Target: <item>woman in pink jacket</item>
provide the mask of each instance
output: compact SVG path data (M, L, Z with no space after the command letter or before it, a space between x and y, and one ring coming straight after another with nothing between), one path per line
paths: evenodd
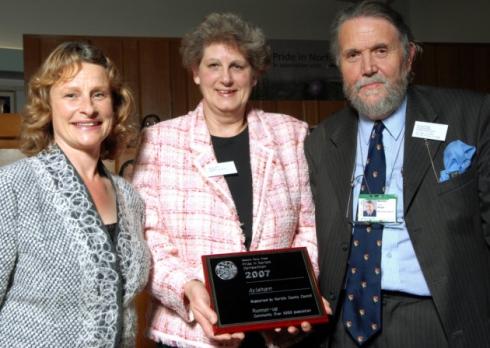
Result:
M204 285L201 255L303 246L307 248L314 268L317 273L317 254L313 203L309 186L307 166L303 151L303 141L307 133L307 124L289 116L264 112L250 107L248 103L251 92L261 74L267 69L272 55L261 30L232 14L214 14L210 15L192 32L183 39L181 50L184 65L192 71L194 82L200 87L203 99L196 109L183 116L159 123L144 131L134 174L133 183L146 202L146 235L153 257L153 265L150 288L154 298L149 336L163 347L189 347L242 346L259 347L264 344L255 341L259 335L248 335L242 343L244 333L213 335L212 325L217 319L216 314L210 307L210 299Z

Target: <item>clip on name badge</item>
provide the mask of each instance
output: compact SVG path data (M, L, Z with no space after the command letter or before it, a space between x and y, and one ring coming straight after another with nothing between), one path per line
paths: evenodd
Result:
M226 162L222 162L210 165L205 169L207 178L208 177L221 176L227 175L234 174L238 173L234 161L228 161Z

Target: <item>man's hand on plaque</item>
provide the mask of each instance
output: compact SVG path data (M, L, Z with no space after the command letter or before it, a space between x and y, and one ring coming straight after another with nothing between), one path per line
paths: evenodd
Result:
M209 338L219 341L228 341L235 340L240 341L244 339L245 335L241 332L230 334L225 334L215 335L213 332L213 326L217 321L217 314L210 308L210 297L203 283L197 280L188 281L184 286L184 294L189 302L189 306L193 314L195 319Z

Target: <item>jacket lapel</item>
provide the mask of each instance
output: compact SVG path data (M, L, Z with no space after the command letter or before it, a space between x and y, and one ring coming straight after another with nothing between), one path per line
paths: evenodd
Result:
M273 173L272 168L274 153L275 153L269 128L264 118L263 111L252 109L247 116L247 120L249 129L250 145L250 153L251 169L253 184L253 222L252 241L250 247L251 250L255 250L261 235L264 223L263 221L267 212L266 201L267 193L269 189Z
M226 181L223 175L211 176L206 175L209 167L218 164L211 141L211 137L204 118L202 102L192 113L190 132L191 139L190 143L190 147L192 151L192 161L203 181L223 202L227 207L232 215L236 216L236 220L238 221L237 212L235 205Z
M121 274L124 278L124 304L128 304L135 294L145 286L149 271L149 263L150 255L143 237L142 232L144 228L143 225L144 205L132 191L128 190L127 185L122 178L114 176L108 173L110 179L116 192L118 211L118 224L119 232L117 236L117 252L120 259L119 265Z
M412 137L415 121L434 122L439 118L429 103L417 90L410 88L408 92L408 98L406 118L403 173L404 189L404 213L406 214L421 183L426 174L432 175L431 162L430 157L434 160L441 144L441 141L428 140Z
M75 169L58 146L53 145L30 160L38 179L38 183L45 194L45 203L57 212L67 233L71 235L72 241L71 250L76 254L79 264L81 277L80 282L82 291L80 295L80 315L84 318L82 332L78 339L79 346L89 346L93 343L98 346L112 346L116 340L115 331L107 329L115 327L122 318L120 310L114 303L120 293L120 283L113 250L98 214L84 185L79 178ZM99 252L107 249L111 252Z
M347 211L350 217L352 213L352 188L351 184L355 160L358 122L358 117L353 109L347 107L339 119L337 127L327 140L327 150L322 161L328 169L324 172L331 176L329 177L336 195L338 205L341 209L342 213Z
M274 154L272 139L266 124L259 115L262 111L252 110L247 114L250 142L250 151L251 169L253 184L253 220L251 250L255 249L262 231L263 221L266 214L266 197L271 180L272 172L271 168ZM191 147L193 154L193 162L206 185L220 197L229 210L232 215L236 216L236 220L239 221L235 205L224 176L207 177L206 171L209 166L217 164L210 136L205 120L201 104L196 109L192 118L191 133Z
M352 202L350 180L352 179L353 167L355 160L357 132L357 122L358 118L355 111L351 108L347 108L339 118L336 129L326 138L328 146L322 161L327 168L336 168L335 172L331 170L324 171L329 175L334 188L339 206L351 214ZM428 172L432 172L428 151L424 140L412 137L412 133L415 121L436 122L438 117L432 107L419 92L411 88L408 92L408 99L405 132L405 143L403 172L404 186L404 209L406 213L422 180ZM427 142L430 155L433 160L437 154L442 142L429 140Z

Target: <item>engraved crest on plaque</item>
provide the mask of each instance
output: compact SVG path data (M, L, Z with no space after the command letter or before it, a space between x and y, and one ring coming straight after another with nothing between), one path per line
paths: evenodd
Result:
M229 280L234 279L238 272L238 270L235 264L231 261L225 260L226 261L221 261L217 264L215 268L215 272L218 277L223 280Z

